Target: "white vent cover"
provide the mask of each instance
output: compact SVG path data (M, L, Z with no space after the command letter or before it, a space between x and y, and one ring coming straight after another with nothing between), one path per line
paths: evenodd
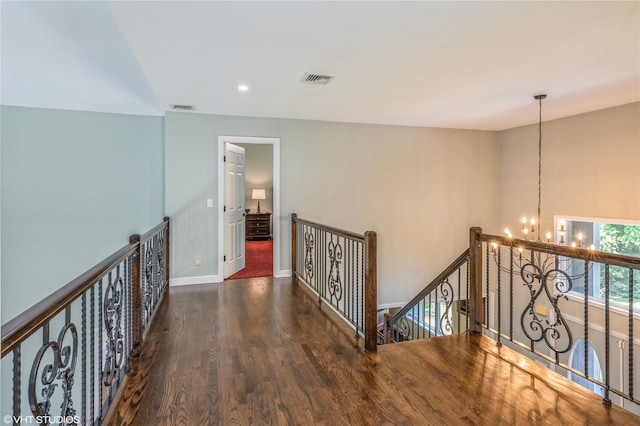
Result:
M195 107L192 105L185 105L173 104L175 105L171 105L173 110L180 110L191 111L195 110Z
M324 75L309 73L305 73L300 80L301 83L308 84L325 85L331 81L335 76L333 75Z

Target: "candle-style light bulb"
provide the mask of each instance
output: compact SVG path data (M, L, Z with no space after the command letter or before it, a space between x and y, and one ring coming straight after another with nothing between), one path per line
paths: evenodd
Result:
M522 229L524 230L526 227L527 223L527 219L524 215L522 218Z
M576 242L572 242L571 245L572 248L576 248L577 247Z
M596 248L594 244L591 244L589 247L590 250L594 251Z
M565 231L566 221L564 218L560 218L562 219L559 219L560 231Z
M582 233L578 233L577 238L578 242L577 243L577 247L582 247L582 242L584 237Z
M551 232L547 232L546 235L547 241L549 244L551 237L552 239L552 235Z
M504 231L507 237L508 238L512 238L512 234L508 227L506 227Z

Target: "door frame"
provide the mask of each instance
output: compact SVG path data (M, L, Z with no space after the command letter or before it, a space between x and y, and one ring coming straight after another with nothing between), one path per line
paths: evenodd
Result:
M217 160L218 168L218 213L219 217L218 224L218 272L219 282L224 281L224 211L223 211L225 196L225 182L224 161L225 143L228 142L234 144L270 144L273 148L273 210L272 214L273 224L273 272L276 277L280 276L280 205L280 138L258 137L230 136L218 136L218 156Z

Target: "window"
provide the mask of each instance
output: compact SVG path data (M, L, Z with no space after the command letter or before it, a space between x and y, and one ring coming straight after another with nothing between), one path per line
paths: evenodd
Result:
M570 367L583 373L585 372L585 343L583 339L579 339L575 344L571 353L570 362ZM590 342L588 344L588 362L589 366L588 371L588 376L600 381L603 381L601 366L597 354ZM603 397L604 395L604 391L603 387L594 383L579 375L569 371L568 377L573 381Z
M419 326L421 335L438 336L452 334L452 312L451 307L447 308L446 302L441 301L429 303L422 303L417 305L417 310L413 309L407 312L406 316Z
M602 220L586 218L566 219L566 236L568 246L573 241L577 241L577 235L582 234L582 243L586 246L593 244L596 250L606 252L640 257L640 222ZM609 266L610 301L614 304L623 304L627 309L629 301L629 282L630 272L628 267ZM605 265L598 263L592 263L588 274L589 290L589 297L598 300L604 300L605 282ZM634 289L634 310L640 313L640 271L634 270ZM568 272L572 275L584 274L585 264L580 261L568 264ZM571 293L584 296L585 278L574 279Z

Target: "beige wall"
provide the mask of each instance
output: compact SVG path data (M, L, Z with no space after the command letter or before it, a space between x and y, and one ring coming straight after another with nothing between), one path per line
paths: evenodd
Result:
M337 123L297 120L249 118L183 113L166 113L166 212L174 221L172 240L172 273L174 278L218 274L217 232L218 208L206 209L206 198L216 199L217 181L216 149L218 135L273 137L281 138L281 206L280 225L281 270L290 270L290 214L296 212L301 217L357 232L372 230L378 232L379 304L406 302L468 246L468 227L475 225L492 228L498 215L498 176L497 135L492 132ZM193 267L194 255L202 255L202 267Z
M542 134L543 169L542 174L542 232L553 231L553 215L627 219L640 219L640 103L631 104L543 123ZM500 157L500 221L503 229L506 225L519 230L517 220L524 214L534 216L537 208L537 170L538 124L499 132L498 136Z
M205 209L205 198L216 198L217 179L216 144L218 135L281 137L281 209L280 224L281 271L290 270L289 215L295 211L302 217L358 232L376 230L379 240L379 304L390 304L408 300L467 246L468 227L480 225L487 232L500 233L505 226L516 227L519 216L535 214L537 199L537 124L494 133L488 132L275 119L250 118L167 112L166 123L166 213L174 218L174 277L217 275L217 209ZM628 105L543 123L543 162L542 220L544 230L552 229L553 215L582 216L640 219L640 103ZM203 256L203 265L197 268L192 265L195 254Z

